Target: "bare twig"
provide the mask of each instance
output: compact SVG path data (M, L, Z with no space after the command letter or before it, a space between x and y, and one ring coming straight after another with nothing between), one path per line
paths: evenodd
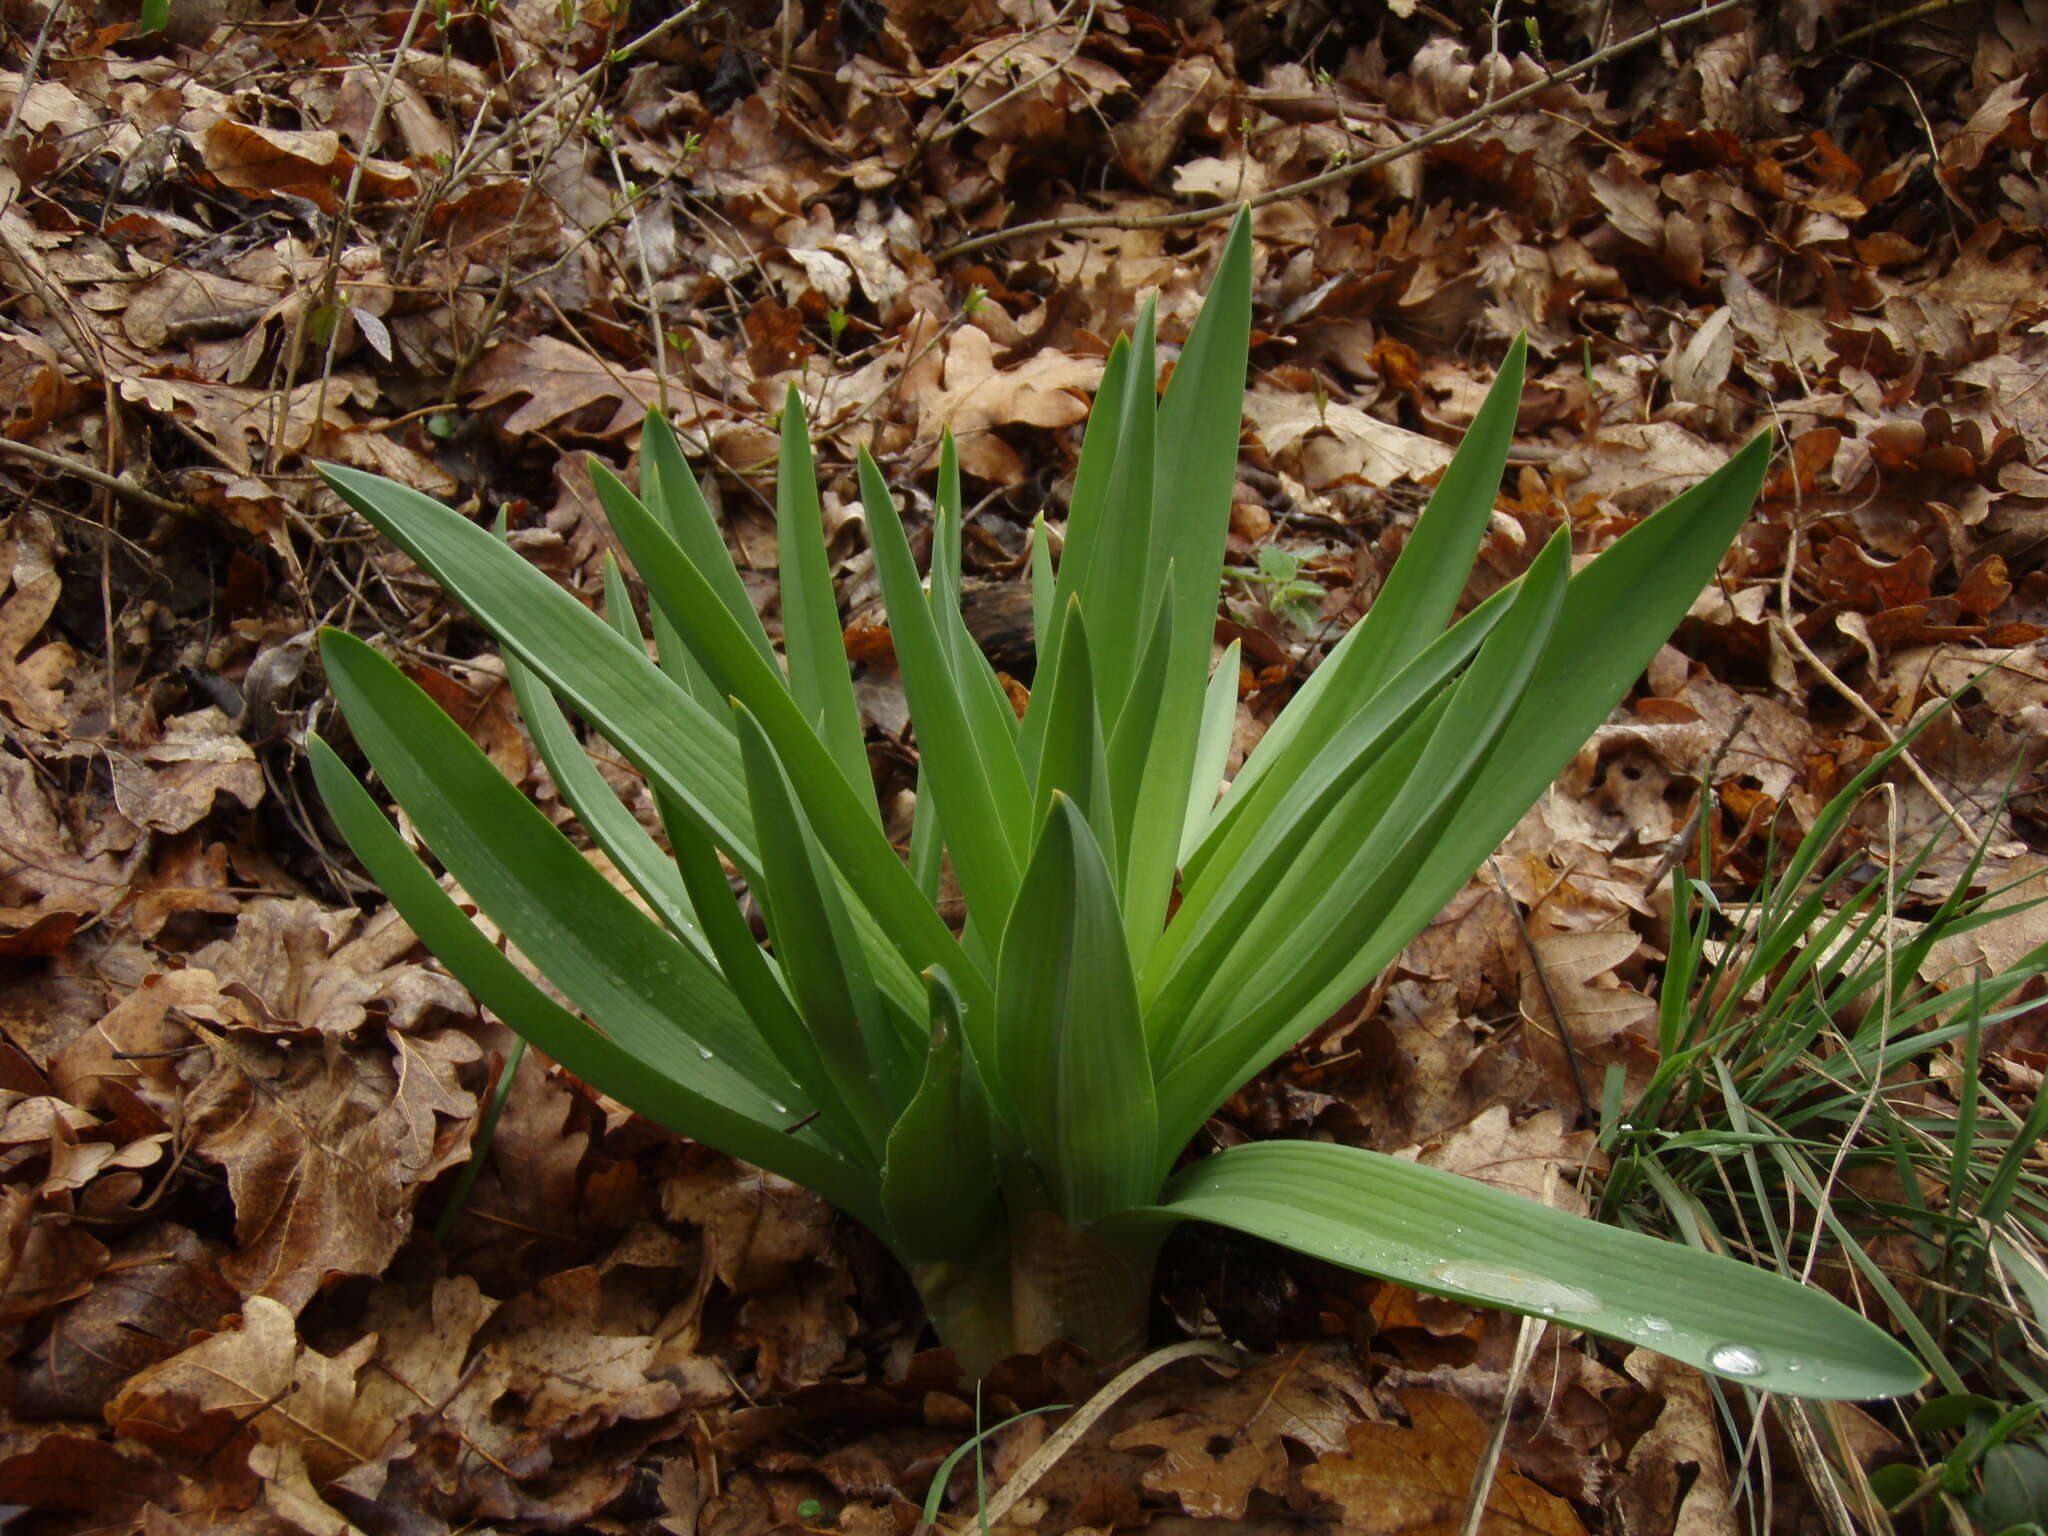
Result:
M0 452L35 462L105 490L118 499L138 507L163 514L189 515L193 509L188 506L158 495L125 478L111 474L81 460L0 436Z
M1379 169L1424 148L1461 135L1496 114L1546 90L1594 70L1646 44L1738 8L1749 0L1715 0L1697 10L1659 23L1487 103L1462 116L1362 160L1352 162L1246 200L1168 214L1132 218L1095 214L1061 217L1035 221L976 236L939 251L934 259L941 262L1019 237L1100 228L1132 230L1193 227L1234 216L1240 206L1258 207L1311 193Z
M66 7L63 0L56 0L45 16L21 73L21 85L4 129L0 131L0 144L13 139L19 127L22 114L40 68L49 37Z
M1956 8L1966 0L1925 0L1919 4L1910 6L1857 27L1826 43L1819 45L1796 62L1803 64L1829 53L1849 47L1880 33L1919 20L1936 13Z

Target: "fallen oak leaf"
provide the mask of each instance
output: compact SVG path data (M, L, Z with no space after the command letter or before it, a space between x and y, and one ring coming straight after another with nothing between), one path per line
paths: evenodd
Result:
M1323 1344L1273 1358L1199 1394L1177 1398L1184 1405L1123 1430L1109 1442L1115 1451L1154 1446L1165 1452L1141 1477L1146 1488L1176 1495L1187 1514L1210 1519L1242 1520L1253 1490L1284 1494L1291 1462L1284 1441L1291 1441L1319 1455L1340 1454L1370 1392L1346 1344Z
M1385 1536L1454 1536L1462 1529L1475 1472L1489 1436L1488 1428L1461 1398L1412 1387L1398 1393L1410 1424L1364 1422L1352 1426L1346 1450L1327 1456L1301 1474L1302 1485L1338 1505L1347 1524ZM1480 1536L1585 1536L1584 1528L1568 1503L1503 1466L1494 1477L1479 1529Z

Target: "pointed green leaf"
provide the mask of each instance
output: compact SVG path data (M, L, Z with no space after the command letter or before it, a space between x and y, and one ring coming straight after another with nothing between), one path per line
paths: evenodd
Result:
M1106 755L1092 672L1092 648L1079 599L1070 599L1064 618L1064 632L1058 648L1057 675L1049 680L1045 735L1034 777L1033 829L1042 835L1056 793L1071 799L1094 831L1107 859L1114 864L1114 837Z
M735 718L761 838L764 882L756 889L775 952L830 1085L818 1098L822 1110L856 1126L876 1161L880 1161L896 1106L908 1097L909 1062L904 1040L889 1016L831 870L764 732L743 705L735 705Z
M1120 891L1128 875L1128 855L1156 725L1159 718L1171 662L1174 574L1170 564L1160 584L1160 600L1155 612L1150 636L1110 733L1106 758L1115 841L1104 837L1105 846L1125 858L1114 860ZM1091 824L1101 829L1102 819L1091 814Z
M916 570L900 520L878 470L863 449L859 470L877 571L884 593L892 637L919 746L921 770L935 797L957 873L971 910L984 922L998 922L1015 894L1030 800L1013 742L977 734Z
M1234 1148L1196 1163L1171 1181L1158 1205L1131 1214L1134 1222L1200 1219L1259 1236L1310 1255L1435 1294L1534 1315L1648 1348L1759 1390L1843 1400L1902 1395L1917 1389L1926 1375L1907 1348L1824 1292L1744 1263L1584 1220L1478 1181L1363 1149L1309 1142L1264 1142Z
M1101 851L1072 800L1057 794L1002 941L996 1007L996 1046L1006 1107L1058 1208L1070 1223L1084 1223L1145 1198L1154 1186L1151 1150L1155 1131L1151 1073L1116 897Z
M620 1040L599 1031L556 1004L485 938L408 848L367 792L321 738L308 737L308 751L323 802L351 848L420 939L480 1001L520 1035L589 1084L674 1130L814 1189L858 1219L876 1224L882 1215L875 1180L818 1143L811 1129L794 1130L800 1111L766 1120L713 1094L699 1056L674 1037Z
M780 1117L774 1102L791 1103L799 1094L720 979L696 954L634 908L416 685L362 641L330 628L320 638L326 675L359 744L437 857L507 936L573 1001L623 1045L652 1053L699 1053L704 1091L765 1122Z
M1155 520L1183 509L1154 503L1157 426L1156 298L1142 305L1130 345L1130 361L1122 382L1125 400L1118 414L1119 432L1091 547L1079 552L1069 543L1068 555L1081 554L1086 561L1065 588L1078 594L1097 632L1092 635L1097 693L1106 719L1119 719L1152 629L1152 616L1162 597L1165 539L1155 537Z
M1451 824L1468 811L1469 788L1497 751L1517 749L1506 729L1539 667L1563 604L1570 554L1569 534L1561 529L1531 565L1511 606L1449 695L1426 746L1389 800L1374 794L1345 796L1240 932L1219 934L1229 953L1218 960L1213 946L1193 959L1215 979L1189 1006L1182 1042L1205 1042L1162 1079L1163 1165L1221 1099L1376 974L1415 930L1402 931L1397 942L1385 929L1385 914L1405 900L1417 870L1433 857Z
M1173 447L1158 461L1154 497L1154 581L1170 564L1175 574L1174 620L1167 674L1131 835L1123 902L1134 956L1140 965L1163 927L1174 884L1188 786L1192 780L1221 583L1222 561L1240 437L1250 329L1252 254L1250 213L1246 208L1234 222L1207 297L1158 409L1158 440Z
M1184 863L1205 834L1210 814L1222 791L1222 781L1235 737L1238 711L1242 643L1234 638L1227 646L1212 675L1205 699L1197 752L1180 847L1180 861Z
M535 673L514 655L505 656L505 665L519 708L543 760L560 793L596 843L673 933L694 949L708 966L716 965L698 925L688 897L674 865L620 800L583 748L556 700Z
M902 1252L917 1262L972 1259L981 1249L1001 1210L987 1107L964 1049L959 998L943 971L926 973L931 992L929 1046L923 1076L915 1095L889 1134L881 1197Z
M1474 556L1489 524L1512 441L1524 378L1526 338L1516 336L1483 403L1439 481L1386 582L1363 620L1345 635L1263 737L1234 784L1221 812L1226 817L1249 812L1249 802L1281 792L1303 771L1336 731L1443 631L1468 580ZM1255 789L1271 774L1271 789Z
M645 654L486 530L417 491L353 468L324 464L316 467L331 488L464 604L505 650L521 658L681 807L743 868L753 867L752 836L738 764L738 749L729 728L648 662Z
M868 813L879 821L832 579L806 419L800 395L793 383L788 389L782 421L777 508L781 603L790 688L806 719L813 723L850 784L868 789L862 799Z
M960 948L875 822L872 792L850 783L775 669L761 659L688 558L640 502L601 465L593 464L591 473L615 530L628 548L652 595L719 688L745 705L770 739L818 837L897 953L891 993L922 996L910 965L954 965L965 995L986 997L984 972ZM751 880L760 868L726 848ZM719 732L731 741L731 729L720 725Z
M658 410L650 410L642 437L642 499L700 571L762 658L773 666L777 662L771 642L734 563L716 519L686 461L672 429Z

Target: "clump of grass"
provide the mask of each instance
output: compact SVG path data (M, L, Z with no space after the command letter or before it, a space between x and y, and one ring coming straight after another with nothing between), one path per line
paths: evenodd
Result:
M2048 1128L2048 1096L1987 1074L1986 1039L2042 1002L2028 983L2048 971L2048 944L1994 974L1952 961L1958 938L2048 898L2017 899L2012 886L1978 889L1987 843L1979 843L1962 877L1930 913L1909 894L1938 847L1932 840L1901 863L1895 843L1883 860L1845 848L1845 830L1905 744L1878 758L1826 806L1813 829L1743 905L1724 905L1713 893L1710 870L1673 872L1669 959L1660 994L1660 1066L1632 1104L1616 1069L1603 1093L1602 1143L1614 1159L1603 1197L1606 1215L1802 1278L1817 1277L1896 1331L1928 1369L1931 1385L1893 1408L1908 1455L1865 1476L1826 1411L1790 1402L1780 1419L1831 1530L2040 1531L2048 1515L2048 1454L2037 1417L2048 1400L2048 1169L2040 1140ZM1771 1478L1756 1394L1715 1382L1723 1413L1743 1454L1753 1529L1768 1528Z

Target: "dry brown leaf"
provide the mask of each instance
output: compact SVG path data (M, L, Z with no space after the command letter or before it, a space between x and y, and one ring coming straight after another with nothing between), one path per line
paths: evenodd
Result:
M823 1258L831 1248L832 1209L820 1197L780 1177L696 1146L685 1150L682 1166L662 1183L662 1210L669 1220L690 1222L704 1229L714 1254L719 1281L737 1296L751 1296L769 1291L787 1279L794 1266Z
M16 440L28 440L72 410L80 395L53 348L32 333L0 335L0 432Z
M1245 413L1260 444L1274 461L1291 466L1312 490L1348 482L1381 487L1403 480L1426 481L1449 463L1453 451L1444 444L1385 421L1355 407L1331 401L1320 406L1311 394L1254 387L1246 392Z
M122 398L170 416L182 416L213 444L228 467L246 476L257 466L250 450L252 443L283 456L297 454L311 442L317 428L315 414L323 397L322 381L315 379L296 386L279 412L277 393L166 375L119 374L119 387ZM346 412L350 403L368 403L377 397L377 387L357 375L337 374L324 385L324 430L331 432L346 431L352 424Z
M375 1350L375 1338L367 1336L332 1358L302 1345L291 1310L273 1299L256 1295L244 1304L239 1326L216 1334L133 1376L107 1408L107 1417L118 1431L148 1444L179 1433L196 1412L226 1413L251 1426L266 1445L294 1447L305 1456L308 1470L325 1481L374 1456L393 1425L379 1413L365 1413L357 1402L357 1377Z
M1618 1034L1647 1025L1656 1015L1655 1001L1614 978L1613 971L1635 954L1643 941L1628 930L1545 932L1540 921L1531 924L1536 957L1534 961L1524 952L1522 966L1522 1008L1525 1017L1542 1033L1554 1039L1558 1025L1549 1000L1554 997L1574 1041L1582 1050L1604 1043Z
M504 421L502 430L515 435L558 429L558 423L577 427L599 438L628 434L661 398L656 375L649 369L629 369L604 361L571 344L546 336L505 342L489 350L468 380L476 408L487 408L521 396L527 397ZM692 398L686 381L672 377L667 388L670 408L688 417L698 414L723 415L714 400Z
M211 812L217 795L228 795L253 811L266 793L263 773L253 751L218 708L211 707L164 721L161 738L138 748L108 748L104 755L111 773L115 805L133 824L161 833L177 833L191 828Z
M17 955L48 953L68 940L80 923L115 910L125 895L137 861L110 853L83 856L70 830L58 819L48 784L28 761L0 747L0 865L0 939L13 943Z
M1303 1486L1339 1505L1347 1524L1387 1536L1453 1536L1461 1530L1477 1466L1490 1430L1462 1399L1411 1387L1399 1395L1410 1422L1406 1428L1392 1423L1362 1423L1351 1427L1348 1450L1322 1459L1302 1473ZM1495 1477L1479 1529L1482 1536L1584 1536L1584 1529L1569 1505L1503 1465Z
M1023 465L1015 450L991 433L992 428L1015 424L1051 428L1065 427L1083 421L1089 413L1087 395L1101 380L1103 362L1042 348L1007 370L997 367L993 340L985 330L969 323L956 330L946 348L942 380L927 387L907 386L918 408L920 436L936 444L941 428L950 426L958 444L962 472L1004 484L1022 478Z
M1158 1447L1165 1453L1142 1476L1147 1489L1174 1494L1188 1514L1209 1519L1242 1519L1253 1490L1284 1493L1290 1465L1286 1441L1324 1457L1341 1451L1371 1392L1346 1344L1305 1346L1265 1362L1199 1394L1190 1404L1138 1423L1111 1438L1113 1450Z
M279 193L305 198L330 216L335 213L358 162L333 131L290 130L261 127L223 118L206 129L200 143L207 170L227 186L251 193ZM418 189L411 170L399 163L372 158L362 163L361 193L373 197L410 197Z
M0 701L24 728L39 733L54 733L66 722L63 707L77 662L73 647L56 638L31 650L54 610L63 586L55 564L54 534L47 520L31 510L12 516L0 536L0 577L12 586L0 608Z
M180 1351L191 1332L211 1329L238 1307L238 1299L217 1271L223 1248L172 1222L156 1222L125 1236L112 1251L109 1265L88 1294L52 1317L48 1333L10 1374L4 1395L9 1409L22 1418L95 1418L127 1377Z
M1733 1490L1711 1389L1701 1372L1645 1349L1635 1349L1623 1361L1628 1374L1662 1397L1664 1405L1654 1426L1633 1445L1623 1469L1615 1500L1631 1531L1648 1536L1731 1536L1742 1528L1731 1503Z
M1506 1104L1494 1104L1468 1123L1410 1151L1419 1163L1472 1178L1501 1189L1581 1215L1587 1214L1589 1204L1574 1180L1582 1169L1605 1172L1608 1158L1597 1146L1597 1133L1590 1130L1566 1131L1560 1111L1545 1110L1513 1124Z

